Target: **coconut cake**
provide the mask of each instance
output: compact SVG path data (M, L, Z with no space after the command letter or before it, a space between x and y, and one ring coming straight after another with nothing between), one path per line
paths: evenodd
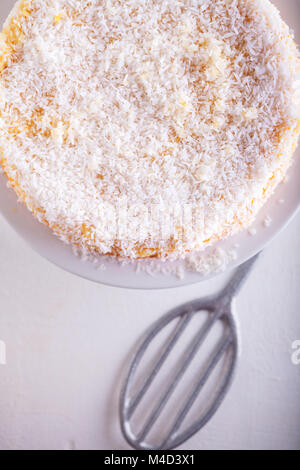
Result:
M300 130L300 59L292 35L275 7L267 0L20 0L16 5L4 26L0 39L0 162L12 188L38 220L48 225L62 240L88 252L133 258L156 257L182 258L187 252L199 250L250 226L260 209L283 179L290 164Z

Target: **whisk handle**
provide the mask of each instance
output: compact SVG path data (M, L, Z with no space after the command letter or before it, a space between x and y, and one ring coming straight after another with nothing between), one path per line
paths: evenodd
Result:
M233 298L237 295L244 283L248 277L254 265L262 252L260 252L254 256L244 263L237 268L234 274L224 289L223 289L218 297L219 301L222 301L222 303L230 304Z

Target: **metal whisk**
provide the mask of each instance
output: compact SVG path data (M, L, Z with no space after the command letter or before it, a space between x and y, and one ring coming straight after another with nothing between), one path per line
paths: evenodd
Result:
M176 308L157 321L146 333L130 365L129 371L121 393L120 412L121 429L126 440L133 448L147 450L170 449L178 447L202 428L212 417L223 401L230 387L236 366L239 340L236 324L232 312L233 301L259 255L258 254L239 267L225 288L218 294L214 296L192 301ZM170 417L171 425L159 444L154 446L146 442L147 437L158 419L187 369L213 326L219 320L226 324L221 340L207 362L204 369L191 390L187 395L187 398L175 416ZM199 312L208 311L208 318L205 324L197 333L187 348L178 369L174 373L172 381L169 383L138 433L133 432L131 422L133 415L179 339L192 318ZM204 414L194 421L187 429L180 431L183 422L209 378L215 368L225 354L228 354L228 360L222 374L221 384L209 407ZM150 344L162 329L178 317L179 320L175 329L167 341L149 373L145 378L139 390L132 396L131 391L134 376L140 362Z

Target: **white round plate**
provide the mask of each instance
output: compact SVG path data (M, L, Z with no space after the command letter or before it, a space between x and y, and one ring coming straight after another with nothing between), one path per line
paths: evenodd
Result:
M74 255L72 248L61 241L45 226L36 220L23 204L18 203L14 191L7 188L7 182L4 175L0 175L0 211L13 228L27 241L30 246L42 256L65 270L93 281L108 285L128 288L151 289L177 287L198 282L214 275L213 273L209 276L196 273L186 273L184 279L178 279L175 275L158 274L151 276L144 272L137 273L135 266L130 265L122 266L112 262L108 259L104 262L106 270L98 270L91 261L83 261ZM227 265L227 269L232 269L263 249L266 245L288 222L297 211L300 201L300 187L299 183L300 167L300 151L299 147L294 157L294 162L288 173L287 181L279 186L276 191L259 213L253 226L256 230L256 236L251 236L247 230L214 245L214 248L218 246L225 250L230 250L238 245L236 259ZM273 2L281 9L284 18L295 31L296 39L300 44L300 19L299 0L278 0ZM2 0L0 8L0 18L3 22L14 4L14 0ZM269 216L272 221L269 226L265 226L264 221Z

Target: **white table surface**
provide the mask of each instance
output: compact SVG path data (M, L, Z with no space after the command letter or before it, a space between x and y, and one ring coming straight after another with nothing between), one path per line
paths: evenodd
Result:
M119 430L117 415L120 375L133 344L149 324L170 308L182 302L216 290L225 276L203 283L173 290L155 291L132 291L101 286L66 273L41 258L29 248L0 217L0 339L6 343L7 365L0 365L0 449L127 449ZM243 346L236 378L227 399L212 420L201 432L181 448L189 449L300 449L300 365L294 365L291 360L293 341L300 339L300 254L300 219L299 214L265 251L240 294L237 301Z
M188 287L161 291L132 291L101 286L65 273L38 256L14 232L0 215L0 344L6 344L6 365L0 365L0 449L128 449L119 429L117 412L121 374L132 346L148 326L163 313L178 304L217 290L224 281L225 276ZM300 366L292 363L292 343L300 338L300 219L299 214L265 251L239 296L237 306L242 338L242 352L235 381L226 400L211 421L203 430L184 445L181 449L300 449ZM5 16L12 1L1 2L1 14ZM294 22L290 11L289 21Z

